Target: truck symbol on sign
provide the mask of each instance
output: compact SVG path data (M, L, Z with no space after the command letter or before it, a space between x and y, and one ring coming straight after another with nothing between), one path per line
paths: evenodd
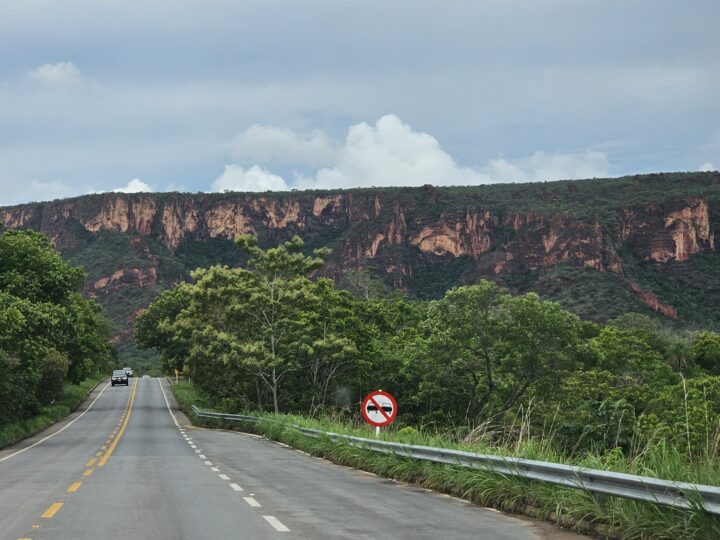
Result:
M388 404L386 406L385 404L381 406L381 409L389 414L391 414L393 410L392 406ZM367 406L367 411L370 412L376 412L379 410L378 409L374 404L370 403Z

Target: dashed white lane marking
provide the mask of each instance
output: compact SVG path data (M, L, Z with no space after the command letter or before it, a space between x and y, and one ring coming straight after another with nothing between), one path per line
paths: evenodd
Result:
M158 378L158 382L161 388L162 393L168 410L176 427L180 428L180 425L177 420L171 409L165 392L162 384L162 380Z
M168 410L175 424L179 429L185 439L201 458L204 459L204 455L200 454L201 450L198 450L196 445L192 444L191 439L185 435L170 407L161 379L158 379L159 384ZM79 416L62 429L29 447L21 450L4 458L0 459L2 461L20 453L38 444L64 430L86 413L97 400L110 383L108 383L87 409ZM281 522L273 516L262 516L277 532L289 532L290 530ZM261 507L260 503L252 497L242 497L250 507ZM243 488L236 483L229 483L230 487L237 492L243 491ZM217 475L224 480L229 480L228 476L224 474ZM210 467L212 471L219 472L218 467ZM211 461L204 461L205 465L212 466Z
M199 454L198 457L203 460L207 459L206 458L206 456L202 454L199 453L201 451L197 450L196 450Z
M263 516L264 519L276 530L280 532L290 532L289 528L287 527L274 516Z
M105 390L110 386L110 382L108 382L88 407L88 408L74 419L57 431L41 439L35 443L29 446L19 450L7 456L0 458L0 463L22 453L32 448L61 433L81 418L90 410L100 397Z
M212 466L213 465L212 462L208 461L204 461L204 464L208 466Z

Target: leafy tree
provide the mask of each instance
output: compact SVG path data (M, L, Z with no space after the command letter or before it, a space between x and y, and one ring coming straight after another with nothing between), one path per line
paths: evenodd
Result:
M700 376L663 387L656 397L648 405L644 416L641 420L646 433L657 433L663 436L666 441L675 446L685 449L690 456L696 455L715 456L719 452L720 434L720 376Z
M628 312L608 321L607 325L623 330L632 331L642 339L656 351L664 356L670 346L670 340L667 330L657 318L634 312Z
M347 290L356 297L365 300L370 300L393 297L399 297L399 291L391 288L372 269L352 269L347 272L340 283L340 287Z
M716 375L720 374L720 334L709 331L698 333L692 341L691 349L694 360L698 365L710 373Z
M677 382L677 377L663 360L661 356L635 332L631 330L623 330L606 325L601 331L599 335L591 340L591 345L598 353L598 368L609 371L615 375L615 384L619 386L632 386L639 400L644 400L648 396L643 396L642 385L671 384Z
M460 416L461 410L465 410L465 418L488 418L492 400L499 390L496 372L501 360L499 352L496 347L502 324L499 313L508 294L496 284L488 281L483 281L477 285L455 288L449 291L442 300L431 303L424 329L428 341L422 369L426 374L419 392L427 403L441 404L446 411L453 411L455 416Z
M66 381L76 383L99 370L109 367L110 355L108 327L97 304L82 297L79 291L85 279L84 271L67 264L45 236L31 231L3 231L0 235L0 363L3 375L0 387L0 423L34 414L42 404L50 402L57 397Z
M495 346L502 359L497 372L503 379L503 399L499 412L504 412L515 406L520 398L534 385L536 395L551 395L557 384L561 380L577 367L577 349L582 328L581 320L575 315L561 308L559 304L549 301L542 301L534 292L521 296L504 298L501 316L500 342Z
M421 390L441 402L446 410L451 409L459 413L457 397L465 396L465 416L480 421L494 420L517 404L530 388L544 382L550 386L575 365L575 349L582 327L579 319L553 302L541 301L535 293L513 298L491 281L482 281L478 285L461 287L449 291L443 300L434 302L430 308L426 325L428 347L424 368L427 374ZM440 397L450 390L452 405Z
M312 282L305 276L322 265L323 259L328 253L327 249L316 249L313 257L306 257L302 252L305 243L297 236L277 247L264 250L258 246L256 236L242 235L236 241L239 247L251 256L246 269L236 271L239 278L237 303L233 306L232 314L243 322L248 331L241 343L242 361L271 391L274 412L279 412L278 392L281 381L289 373L299 368L296 352L302 344L307 328L300 314L315 301Z
M313 309L302 312L302 325L309 330L305 335L301 349L303 357L303 371L312 394L310 406L310 415L325 407L334 382L340 378L347 380L355 377L360 357L359 343L367 344L363 329L363 323L359 317L357 303L347 292L336 290L330 280L320 279L313 287Z
M85 282L85 274L83 270L67 264L45 236L35 231L15 231L11 230L3 233L0 237L0 290L21 298L36 302L63 303L69 294L79 290Z
M157 348L161 353L164 370L183 370L189 353L190 343L190 332L178 332L175 323L182 311L190 306L193 288L191 284L181 284L162 293L149 307L138 314L134 324L135 343L142 348Z

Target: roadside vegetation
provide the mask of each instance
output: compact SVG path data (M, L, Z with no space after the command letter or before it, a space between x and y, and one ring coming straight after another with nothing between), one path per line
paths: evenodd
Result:
M175 387L180 402L194 401L217 410L265 413L270 420L256 428L266 435L335 460L452 492L483 503L561 520L567 515L578 528L588 522L599 523L630 538L707 538L720 536L717 520L700 511L681 512L490 475L375 455L326 441L307 441L283 425L308 423L334 431L368 433L359 422L358 403L365 393L380 388L393 392L399 403L399 418L386 435L403 441L462 448L715 485L720 485L720 335L712 332L682 333L666 328L645 315L627 313L599 326L531 293L516 297L489 281L451 289L438 301L411 301L388 291L363 272L350 273L341 291L331 280L309 278L328 252L321 249L306 255L299 237L264 251L252 236L242 236L236 243L251 258L244 268L213 267L193 272L193 283L183 283L164 293L135 321L138 346L158 349L166 370L180 369L192 382Z
M4 231L0 230L0 447L12 443L45 427L68 413L112 365L113 353L109 345L109 329L98 305L84 298L80 292L85 280L85 272L64 262L47 238L33 231Z
M35 415L26 418L0 424L0 449L12 445L45 429L68 415L77 408L99 382L106 378L105 373L92 376L78 384L65 383L59 395L52 403L42 405Z
M303 415L251 413L264 419L260 422L232 422L196 417L191 410L192 405L207 409L212 400L200 392L191 382L182 381L173 385L173 391L181 406L195 424L257 433L319 457L391 478L420 485L469 500L479 504L556 522L573 529L606 538L661 539L704 539L720 537L720 522L701 510L683 511L617 498L595 495L585 492L467 468L441 465L377 453L324 438L317 439L304 436L294 426L306 427L342 434L374 438L374 430L357 420L351 421L342 415L313 418ZM684 454L670 447L654 446L647 448L642 459L628 459L619 453L604 455L590 452L571 458L558 450L551 439L533 438L502 445L482 440L467 441L436 433L423 432L407 426L401 427L393 426L382 431L381 439L390 441L547 461L629 473L663 477L691 478L696 482L714 484L720 477L718 464L714 462L690 463Z

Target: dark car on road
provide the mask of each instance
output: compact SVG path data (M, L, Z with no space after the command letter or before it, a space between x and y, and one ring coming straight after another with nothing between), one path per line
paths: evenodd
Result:
M114 370L112 374L111 381L111 385L114 386L120 384L129 385L129 378L125 370Z

